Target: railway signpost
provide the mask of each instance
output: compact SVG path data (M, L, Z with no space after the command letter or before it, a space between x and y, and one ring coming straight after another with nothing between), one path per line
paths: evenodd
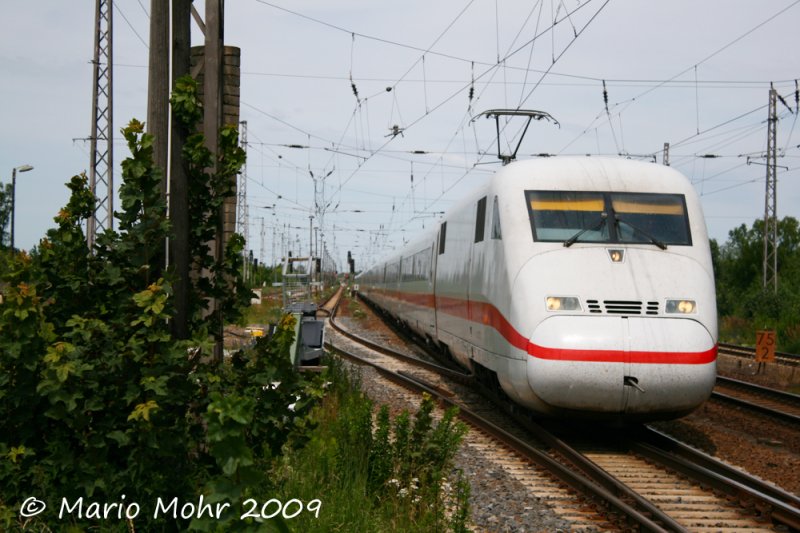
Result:
M775 348L777 341L775 330L758 330L756 333L756 362L761 363L774 362L775 358Z

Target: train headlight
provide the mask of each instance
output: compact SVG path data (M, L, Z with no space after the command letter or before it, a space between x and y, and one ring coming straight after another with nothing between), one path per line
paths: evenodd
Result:
M696 302L693 300L667 300L666 305L666 313L687 314L691 314L696 312Z
M548 296L546 299L546 307L548 311L570 311L581 310L579 299L575 297L558 297Z
M624 262L624 249L607 249L610 258L613 263L620 263Z

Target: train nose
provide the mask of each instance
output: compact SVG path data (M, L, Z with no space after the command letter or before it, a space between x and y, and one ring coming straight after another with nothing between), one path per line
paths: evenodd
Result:
M613 414L656 414L687 413L702 404L709 397L716 375L716 346L710 333L699 323L694 320L615 316L595 317L566 316L549 318L539 325L530 340L528 349L527 378L532 391L553 411L584 411Z

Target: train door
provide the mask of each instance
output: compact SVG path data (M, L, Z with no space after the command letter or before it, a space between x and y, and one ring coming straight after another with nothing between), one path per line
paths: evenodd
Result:
M429 273L427 281L428 285L427 288L430 299L431 310L430 317L431 322L428 329L431 337L435 339L438 335L436 319L436 269L438 253L437 255L437 240L435 239L431 242L430 253Z
M432 289L434 313L433 314L435 339L440 339L439 322L438 288L439 266L439 257L444 251L444 241L446 234L446 221L440 225L439 233L438 231L434 243L434 247L432 255Z
M473 240L470 247L469 258L467 299L468 297L468 314L470 322L470 341L479 346L486 346L484 341L486 333L483 329L482 317L486 306L486 293L485 280L489 278L485 274L485 245L487 196L484 196L477 201L475 212Z

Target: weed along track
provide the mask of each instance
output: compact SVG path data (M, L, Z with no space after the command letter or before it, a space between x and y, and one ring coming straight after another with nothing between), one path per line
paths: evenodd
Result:
M587 424L543 427L515 409L491 402L476 392L470 376L409 356L406 348L403 354L394 354L385 346L404 343L400 341L374 343L361 340L336 322L334 313L329 334L330 348L369 367L368 374L377 378L363 381L382 401L415 402L421 390L438 399L442 406L458 405L461 416L471 427L460 461L476 465L471 473L473 520L477 529L497 530L532 529L678 531L780 531L800 528L800 498L719 461L646 426L630 426L623 431Z
M531 462L498 439L493 431L471 425L470 430L465 438L464 445L457 458L458 466L464 470L472 485L473 522L477 530L568 530L595 530L599 527L615 529L596 511L589 506L575 501L575 493L546 472L532 467ZM364 366L363 387L377 401L389 403L393 412L418 404L423 391L439 398L460 394L449 384L430 370L421 369L408 362L379 353L343 336L339 330L331 328L328 339L332 350ZM492 410L484 402L484 411Z
M420 392L427 392L446 405L456 405L449 398L457 398L461 417L470 424L471 429L465 440L466 447L460 457L461 467L471 475L473 520L478 530L587 530L625 530L627 525L617 520L611 522L605 513L594 504L578 496L575 487L585 487L588 482L525 442L525 431L515 427L514 422L479 395L457 382L469 381L464 374L444 370L443 374L451 374L450 379L435 371L436 365L422 362L423 368L407 354L403 357L390 356L386 347L372 345L368 348L353 339L353 335L334 323L328 338L332 349L368 367L363 384L382 401L390 400L402 406L418 402ZM549 464L551 468L572 478L571 485L562 481L548 469L539 467L531 457ZM366 376L376 376L370 381Z

